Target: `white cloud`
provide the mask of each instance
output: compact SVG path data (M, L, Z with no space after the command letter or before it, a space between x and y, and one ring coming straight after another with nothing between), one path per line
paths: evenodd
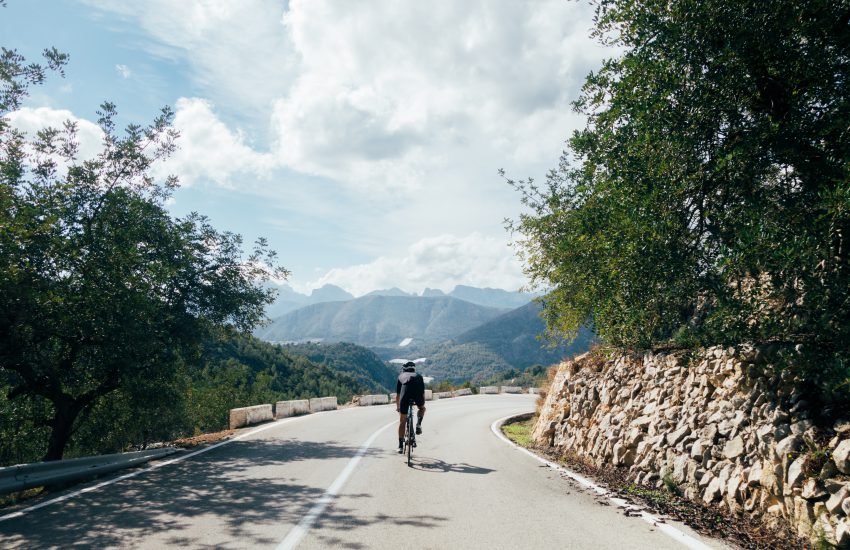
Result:
M25 107L6 115L12 126L26 133L33 138L37 132L48 127L62 129L66 121L76 122L77 128L77 137L79 144L78 161L92 159L100 152L103 134L100 128L95 124L85 119L76 117L71 111L62 109L54 109L47 107L32 108Z
M320 278L305 285L296 285L302 291L320 287L325 284L335 284L358 296L373 290L396 286L406 291L419 293L427 287L440 289L447 292L459 284L516 290L526 282L521 267L512 250L504 239L495 238L474 233L462 238L448 235L422 239L411 246L404 255L397 257L380 257L370 263L341 268L332 269Z
M132 73L129 67L123 64L116 64L115 67L116 71L122 78L126 79L130 77Z
M363 264L330 271L321 279L364 291L384 286L452 286L457 283L515 287L523 282L519 265L504 244L503 218L519 214L519 197L497 177L496 170L503 167L514 177L541 177L557 163L565 139L584 122L570 107L586 74L611 54L588 38L594 8L589 3L558 0L518 2L514 0L409 2L310 0L248 0L238 3L227 0L139 0L82 0L105 13L115 14L145 34L140 43L150 53L186 65L196 98L176 102L181 151L164 167L189 185L206 181L225 187L247 189L286 212L286 217L257 230L258 235L277 230L310 246L310 267L335 265L334 253L354 251ZM456 273L434 253L439 244L457 251L466 243L476 243L485 257ZM463 238L422 239L427 235L471 235ZM489 262L493 269L482 271L475 266Z
M379 3L369 10L360 4L315 0L293 0L284 20L299 61L298 76L285 95L275 102L273 117L280 155L293 168L363 187L422 187L438 174L452 173L460 163L485 151L493 169L506 162L526 165L554 161L570 128L578 123L569 106L585 73L603 54L587 37L591 8L582 4L558 0L531 3L507 2L466 3L450 2L410 3Z
M281 94L283 88L278 84L289 79L286 75L292 62L281 20L286 4L277 0L244 0L237 2L230 0L142 0L131 2L123 0L82 0L87 4L122 17L138 26L154 40L145 42L144 46L157 56L174 60L185 60L189 65L193 79L216 101L238 104L241 110L267 110L272 101Z
M179 177L182 185L191 185L199 181L211 181L226 187L234 187L236 176L248 173L261 178L268 176L277 163L271 155L258 152L245 143L243 132L230 130L214 113L212 104L207 100L196 98L180 98L175 104L175 117L173 126L179 131L178 148L174 155L156 169L159 175L173 173Z

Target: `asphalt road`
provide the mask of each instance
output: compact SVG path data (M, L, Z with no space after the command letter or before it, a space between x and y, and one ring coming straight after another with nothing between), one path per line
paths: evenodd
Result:
M496 419L533 410L535 397L526 395L468 396L430 403L411 469L396 451L395 412L392 406L353 408L320 413L263 426L263 430L206 452L0 522L0 548L168 548L451 548L522 549L526 548L635 549L669 549L686 547L644 520L626 516L614 506L603 506L591 493L579 490L556 472L498 438L489 428ZM712 548L725 547L677 525L681 530Z

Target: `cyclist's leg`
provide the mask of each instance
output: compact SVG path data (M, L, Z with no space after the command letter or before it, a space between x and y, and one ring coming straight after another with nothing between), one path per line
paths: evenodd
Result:
M418 410L416 428L416 433L421 435L422 431L421 425L425 414L426 409L424 405L424 401L421 403L417 403Z
M407 414L399 412L399 417L398 436L399 454L403 453L404 440L406 427L406 420Z

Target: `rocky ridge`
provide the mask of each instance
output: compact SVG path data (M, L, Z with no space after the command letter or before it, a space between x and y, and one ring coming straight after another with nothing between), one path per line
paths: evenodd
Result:
M841 548L850 548L850 423L839 421L830 428L816 428L799 388L791 377L777 375L765 353L748 345L737 348L711 348L690 359L681 354L658 353L607 359L587 354L559 365L533 431L534 442L574 452L598 466L617 465L637 484L659 488L674 485L688 498L723 507L732 512L761 518L771 525L786 521L805 539L827 541Z

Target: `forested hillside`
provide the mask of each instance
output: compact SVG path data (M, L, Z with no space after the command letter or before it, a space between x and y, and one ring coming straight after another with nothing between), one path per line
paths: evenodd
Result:
M227 429L228 409L282 400L336 395L341 402L348 401L354 393L364 393L368 387L350 375L313 362L307 358L249 336L233 335L204 342L199 360L191 364L179 360L171 365L172 375L168 378L138 378L132 391L116 391L98 401L89 413L80 418L66 451L66 457L125 451L159 441L167 441L178 437ZM51 409L47 401L39 398L8 400L9 378L0 379L0 465L37 461L44 455L49 437L48 423Z
M354 344L344 343L321 343L287 344L282 348L288 353L305 357L314 363L326 365L336 372L349 374L361 385L374 392L387 392L394 391L398 371L389 366L371 350Z

